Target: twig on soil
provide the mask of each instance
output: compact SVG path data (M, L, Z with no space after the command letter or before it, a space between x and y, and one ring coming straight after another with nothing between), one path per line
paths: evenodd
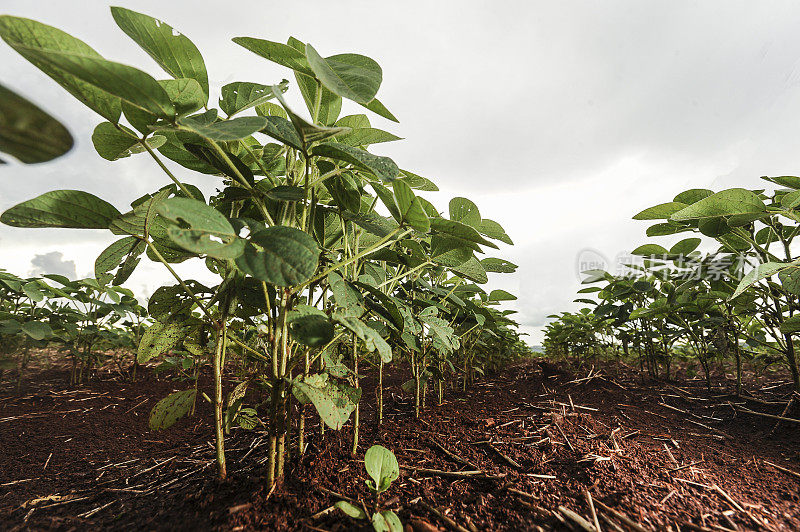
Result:
M798 419L791 418L758 412L748 409L744 407L737 407L731 404L731 405L735 410L753 415L779 420L780 421L796 423L800 424L800 420Z
M566 442L568 446L574 454L575 450L570 441L558 423L554 423L554 424Z
M410 470L422 474L426 474L435 476L439 476L447 478L471 478L483 480L499 480L505 478L507 474L503 473L495 475L488 475L484 470L461 471L445 471L433 469L420 468L412 466L400 465L400 468Z
M452 519L448 517L434 507L428 504L424 501L420 499L417 504L421 506L425 509L433 514L452 529L458 532L470 532L470 530L458 524Z
M650 529L646 528L632 520L623 514L611 508L600 501L595 499L595 504L601 509L622 522L627 526L638 532L652 532Z
M800 478L800 473L780 466L768 461L762 459L761 461L766 464L778 470L799 478Z
M502 452L491 443L487 443L487 447L488 447L496 453L506 462L513 467L519 469L524 469L523 466Z
M592 519L597 532L601 532L601 529L598 518L591 494L588 490L584 490L584 495L587 501Z
M558 511L573 524L583 531L588 532L597 532L597 530L594 525L593 525L584 518L575 512L563 506L559 506Z
M480 469L477 465L470 461L463 458L448 450L437 442L433 440L430 440L433 445L435 446L451 459L460 464L470 467L475 470Z

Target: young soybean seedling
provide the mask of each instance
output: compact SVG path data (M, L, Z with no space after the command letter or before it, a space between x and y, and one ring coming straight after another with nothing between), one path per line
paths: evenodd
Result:
M402 532L402 525L398 516L391 510L378 510L380 494L386 491L394 480L399 477L399 466L395 456L391 451L380 445L374 445L367 450L365 457L365 467L371 478L365 481L367 486L374 495L373 513L371 519L372 526L376 532ZM358 519L369 519L366 508L347 501L338 501L335 506L351 517Z

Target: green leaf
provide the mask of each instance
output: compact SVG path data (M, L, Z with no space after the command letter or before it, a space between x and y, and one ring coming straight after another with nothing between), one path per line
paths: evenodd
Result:
M291 147L301 151L304 150L303 142L295 128L289 120L280 116L271 115L263 117L268 121L261 132Z
M298 305L294 310L290 311L287 317L287 321L290 333L295 340L304 345L311 347L322 347L332 340L334 336L334 326L325 313L313 307L305 305Z
M268 126L269 121L267 117L253 116L240 117L218 122L208 123L200 119L192 117L185 117L178 120L180 125L205 138L215 141L231 141L243 139Z
M192 389L185 390L173 393L158 402L151 411L149 419L149 428L154 431L166 429L173 425L182 417L188 414L195 400L196 391L193 387Z
M488 257L481 260L480 261L484 268L487 272L502 273L514 273L518 266L515 264L503 259Z
M709 196L713 195L713 191L706 189L690 189L675 196L673 200L675 202L682 203L689 205L701 200Z
M112 16L119 27L142 48L169 74L175 78L190 78L196 80L205 95L204 105L208 102L209 88L207 71L202 56L196 46L186 37L175 30L169 25L157 19L134 11L119 7L111 7Z
M50 326L45 323L37 321L32 321L21 324L22 331L31 338L38 341L52 336L53 332Z
M58 190L49 192L21 203L5 211L0 217L0 222L16 227L48 227L102 229L108 228L111 222L120 215L119 211L112 205L89 193L75 190Z
M315 75L311 69L304 53L301 52L286 44L260 39L248 37L237 37L232 39L233 42L267 59L276 63L307 75L314 77Z
M340 308L340 312L348 316L356 317L360 317L365 311L363 307L364 299L363 295L338 273L335 271L328 274L327 280L337 306Z
M750 215L753 220L762 216L766 210L766 206L756 194L749 190L737 188L720 191L713 195L700 200L672 214L669 219L676 221L700 220L725 216L733 216Z
M669 253L673 255L685 255L697 249L701 242L701 238L687 238L678 242L670 248Z
M488 282L488 277L482 265L474 256L470 256L470 258L465 262L461 264L450 268L454 273L480 284Z
M207 97L199 83L196 80L188 78L180 78L178 79L164 80L157 82L162 86L175 107L177 115L183 116L199 110L206 104Z
M379 332L363 322L358 318L336 311L332 317L333 321L343 326L352 332L363 341L366 348L369 352L377 351L384 363L389 363L392 359L392 352L388 343L380 336Z
M426 178L418 175L407 170L401 170L402 178L405 181L414 189L425 191L438 191L439 189L433 182Z
M368 104L375 96L382 81L382 71L379 65L372 59L358 54L342 54L323 59L311 45L307 44L305 49L307 61L315 76L330 90L335 94L362 104Z
M262 281L278 286L296 286L311 278L316 270L319 258L319 249L313 238L308 234L298 229L286 226L273 226L252 234L244 251L236 260L236 265L242 272Z
M759 264L757 267L747 273L741 280L734 293L729 299L734 299L746 290L761 280L769 277L785 269L797 265L793 263L768 262Z
M401 138L388 132L379 129L371 128L354 128L348 133L337 135L337 141L343 144L355 147L362 146L367 146L374 144L402 140Z
M686 203L676 202L669 202L650 207L633 216L633 220L644 220L669 219L672 215L688 206Z
M488 297L488 301L509 301L516 300L517 297L504 290L496 289L497 290L492 290Z
M360 398L361 388L354 388L345 384L335 383L330 380L327 375L312 375L308 377L299 377L292 381L292 393L302 402L312 402L324 423L329 427L335 430L340 430L344 424L349 418Z
M787 268L779 272L778 276L784 289L794 295L800 295L800 266L796 264L790 264Z
M420 202L413 192L409 185L400 180L395 180L392 184L397 207L399 210L399 218L396 220L401 224L405 224L422 233L427 233L430 229L431 223Z
M132 154L141 153L147 150L139 144L139 138L134 132L122 125L116 125L109 122L103 122L96 127L92 135L92 142L99 155L105 159L111 161L130 156ZM166 142L166 138L160 135L156 135L146 140L147 144L154 150L159 148Z
M170 286L161 286L153 293L148 302L148 313L153 319L166 324L172 321L181 321L188 317L192 308L195 304L193 298L184 289L181 285L172 285ZM210 293L210 290L194 280L190 280L185 283L192 292L196 295L206 292Z
M176 115L175 108L167 93L157 81L148 74L133 67L101 58L66 52L29 48L27 53L40 62L62 70L82 80L90 85L107 92L136 107L162 118L169 118Z
M397 514L390 510L383 510L373 514L372 521L373 529L377 532L403 532L403 526Z
M449 209L450 219L457 221L470 226L480 231L482 219L478 207L469 199L461 197L455 197L449 201Z
M483 218L480 227L478 230L481 234L488 237L505 243L509 245L513 245L513 242L499 223L489 219Z
M399 466L396 457L391 451L380 445L374 445L367 450L365 457L365 467L367 472L375 483L369 486L379 494L387 490L393 481L399 477Z
M108 272L117 268L128 255L136 249L141 241L137 237L129 236L116 241L109 245L96 259L94 268L96 277Z
M166 188L157 193L144 199L141 203L136 204L133 210L121 215L116 219L112 221L109 228L113 234L124 234L145 237L149 234L151 225L155 219L157 214L156 207L169 196L170 191Z
M394 122L399 123L399 120L378 100L379 99L375 98L366 104L361 104L362 106L379 115L385 118Z
M794 333L800 331L800 315L794 315L786 318L780 326L780 331L785 334L789 334Z
M245 241L239 238L230 223L223 214L203 202L188 198L177 197L164 200L156 206L157 213L174 224L168 228L168 234L172 241L184 249L195 253L223 259L232 259L241 255L245 247Z
M29 298L34 302L40 302L44 300L45 296L43 292L41 291L38 283L34 281L26 283L22 286L22 290L25 294Z
M367 515L361 507L355 504L348 501L339 501L334 504L334 506L350 517L356 519L365 520L369 517Z
M477 230L470 226L457 221L440 218L434 218L430 220L432 230L448 235L466 242L485 245L496 249L498 246L482 237Z
M188 329L184 322L178 320L174 320L167 323L156 321L144 332L140 341L137 354L137 361L141 364L179 345L188 334Z
M645 244L638 247L631 252L633 255L646 256L665 256L669 254L668 250L661 246L656 244Z
M118 122L121 112L121 106L118 98L82 80L66 71L38 58L31 50L47 50L78 53L86 56L100 58L100 54L82 41L54 27L29 19L5 15L0 17L0 36L22 56L54 80L80 101L111 122Z
M244 110L261 104L275 97L271 86L249 82L233 82L222 87L219 103L220 109L230 117ZM288 88L288 83L280 85Z
M373 174L384 182L391 182L398 178L399 174L399 169L392 159L388 157L374 155L366 151L339 143L330 142L318 145L313 148L313 155L325 157L340 161L346 162Z
M68 152L73 145L73 139L68 130L57 120L29 101L0 84L0 152L6 153L27 164L45 162L56 158Z

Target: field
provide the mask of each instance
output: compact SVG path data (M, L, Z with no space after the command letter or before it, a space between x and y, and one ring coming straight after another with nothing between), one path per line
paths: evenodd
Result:
M448 393L443 405L415 420L412 397L400 390L404 375L387 376L386 426L376 426L374 410L365 409L362 430L363 446L379 443L393 450L401 466L401 475L386 494L384 504L415 530L548 530L575 527L569 510L592 522L587 493L604 529L614 530L608 519L625 529L632 521L647 530L795 530L800 524L797 484L798 430L787 426L773 436L774 420L735 411L738 406L775 414L777 408L724 395L720 387L710 396L700 379L679 379L673 383L645 381L627 367L610 363L580 368L532 360L509 368L464 392ZM75 389L65 386L66 371L52 368L37 373L20 396L5 387L0 412L3 433L20 435L4 441L0 482L7 491L0 500L0 515L6 529L101 529L350 530L356 522L329 509L341 499L369 500L359 461L350 458L348 428L310 440L323 451L292 461L291 481L272 492L265 482L263 449L268 435L262 430L232 432L229 445L229 477L225 482L214 479L213 426L202 411L157 435L146 428L151 398L170 392L173 384L148 373L135 386L108 372L95 382ZM758 399L770 401L788 388L766 379ZM374 379L365 378L366 394L374 390ZM467 477L462 471L481 471Z
M10 233L88 230L104 245L84 279L39 266L28 273L0 270L0 528L14 530L372 530L379 532L452 530L705 531L799 530L800 400L800 259L794 239L800 236L800 176L765 176L752 188L690 188L629 216L649 224L643 233L662 242L631 243L616 271L583 249L597 268L577 272L558 304L571 310L540 317L537 301L522 301L501 286L518 286L528 299L549 281L528 270L524 282L499 284L519 267L502 256L515 241L469 197L435 197L437 183L384 155L384 144L401 141L398 119L378 96L385 74L376 60L358 53L321 54L314 45L291 36L284 43L250 36L231 37L230 49L276 70L240 72L248 80L274 76L268 85L210 72L195 42L162 20L122 7L110 8L121 41L150 63L142 69L104 57L86 42L44 22L0 14L0 36L26 68L51 80L88 108L92 159L107 165L135 157L136 195L115 181L106 191L74 189L94 182L61 165L76 143L69 128L19 91L0 86L0 170L39 164L65 185L61 190L31 179L36 197L4 203L0 219ZM135 292L143 261L148 261L164 276ZM528 153L515 153L514 171L529 173ZM575 216L575 198L567 194L557 215ZM514 188L492 174L497 198ZM467 165L482 154L461 148ZM550 227L529 228L544 239Z

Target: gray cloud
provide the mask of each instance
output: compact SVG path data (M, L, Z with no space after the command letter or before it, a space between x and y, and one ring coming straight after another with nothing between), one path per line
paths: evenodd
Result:
M43 254L38 254L33 257L30 262L33 267L29 274L33 276L40 276L46 274L56 274L63 275L73 280L77 279L76 268L76 263L72 260L65 260L62 252L51 252Z

